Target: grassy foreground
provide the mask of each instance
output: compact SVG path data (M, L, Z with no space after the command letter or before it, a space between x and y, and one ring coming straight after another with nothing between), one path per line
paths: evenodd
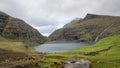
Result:
M18 52L23 52L28 54L32 54L33 53L34 55L35 52L32 48L28 47L28 44L18 41L6 39L2 37L0 37L0 49L9 50L9 51ZM30 44L30 43L29 42L29 44Z
M62 64L64 62L69 60L70 61L74 60L78 60L82 58L86 58L90 60L91 62L92 60L92 68L120 68L120 35L115 35L117 36L113 36L105 38L99 41L95 44L90 46L86 46L75 50L64 53L60 53L54 54L55 53L50 54L46 54L45 56L46 58L42 60L41 59L42 68L59 68Z
M43 56L40 55L34 50L30 47L26 46L28 45L24 43L19 41L11 40L6 39L2 37L0 37L0 68L34 68L38 67L39 68L40 66L38 63L38 62L41 58Z
M39 67L44 68L59 68L67 61L69 61L78 60L82 58L86 58L90 60L92 63L92 68L120 68L120 53L119 55L120 49L120 35L115 35L117 36L113 36L105 38L99 41L95 44L90 46L86 46L81 48L78 48L78 49L63 53L58 53L42 54L38 54L32 49L28 47L26 49L26 45L24 43L10 40L5 39L1 37L0 38L0 56L1 54L0 58L1 58L0 61L0 66L3 66L4 68L4 64L6 66L12 65L13 66L22 65L26 66L23 68L41 68ZM9 55L9 59L8 57ZM41 58L42 56L42 60ZM7 68L9 68L8 66ZM3 54L3 57L2 56ZM32 65L34 66L31 66Z

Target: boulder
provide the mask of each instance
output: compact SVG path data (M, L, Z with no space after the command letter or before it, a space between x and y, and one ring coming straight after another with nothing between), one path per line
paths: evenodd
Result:
M76 61L71 61L73 62L68 61L64 66L64 68L91 68L91 62L90 61L85 59L83 59Z

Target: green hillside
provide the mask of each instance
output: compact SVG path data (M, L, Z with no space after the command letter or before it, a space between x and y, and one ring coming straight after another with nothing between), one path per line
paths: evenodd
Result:
M40 54L36 53L33 49L29 48L26 48L24 43L11 40L7 40L7 39L1 37L0 40L0 56L1 54L0 58L3 58L0 61L1 62L0 65L4 67L9 67L9 66L13 67L18 66L24 66L30 68L30 67L34 67L39 68L39 67L46 68L60 68L63 64L64 63L67 61L78 60L84 58L85 58L89 59L92 63L92 68L119 68L120 66L120 57L119 59L120 55L119 53L120 47L120 35L117 35L113 36L102 39L96 43L90 46L86 46L81 48L78 48L78 49L63 53L58 53L54 54L56 53L44 54ZM34 56L34 60L32 59ZM7 57L8 55L9 57L9 58ZM27 62L26 60L27 58ZM1 40L2 39L4 40ZM44 58L41 58L42 57ZM4 66L5 65L7 66Z
M74 41L74 40L78 41L89 42L94 42L98 36L99 36L98 40L102 38L109 37L107 36L112 36L118 34L120 34L120 17L116 16L99 15L91 14L87 14L85 18L81 19L80 17L80 19L76 19L71 22L68 24L67 24L62 28L57 30L50 35L49 38L51 38L51 40L69 40Z
M24 21L20 19L16 18L13 17L7 14L0 11L0 36L1 36L8 39L16 40L26 42L27 41L40 43L44 43L45 41L45 37L34 28L28 24Z
M15 42L15 40L11 40L4 38L0 36L0 68L22 68L20 67L25 68L29 68L38 67L38 68L41 66L38 64L38 60L39 62L42 56L36 52L33 48L29 47L26 47L27 44L24 43L16 40Z
M46 59L41 61L42 63L43 61L43 67L45 66L49 68L58 68L60 64L61 66L62 64L62 63L66 61L71 60L77 59L78 60L82 58L86 58L90 60L91 62L92 60L92 68L120 68L120 53L119 55L120 47L120 35L116 35L114 36L113 36L102 39L96 43L90 46L86 46L75 50L64 53L54 54L49 54L45 55L46 57ZM53 64L56 63L55 62L59 64L57 65ZM52 67L53 66L55 67Z
M32 47L29 46L43 43L46 41L46 38L40 34L37 30L28 24L23 21L23 20L16 18L13 17L7 14L0 11L0 68L29 68L38 67L38 68L41 66L38 63L38 62L41 58L42 57L40 53L39 55Z

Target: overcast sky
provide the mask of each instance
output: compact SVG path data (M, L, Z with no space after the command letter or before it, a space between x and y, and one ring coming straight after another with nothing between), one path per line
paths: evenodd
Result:
M67 23L68 23L73 19L79 17L79 18L83 18L87 13L100 14L111 15L115 15L120 16L120 0L0 0L0 11L6 12L8 14L14 17L16 17L22 19L35 28L39 30L38 31L44 35L48 35L47 36L55 30L59 28L60 28Z

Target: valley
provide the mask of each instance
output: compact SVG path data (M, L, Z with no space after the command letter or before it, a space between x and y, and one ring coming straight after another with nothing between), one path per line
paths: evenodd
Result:
M84 19L80 18L74 19L74 20L67 24L62 28L56 30L48 37L43 36L43 35L34 28L28 24L24 22L24 21L17 18L15 18L5 13L1 12L0 13L0 68L66 68L65 65L69 62L73 63L73 64L78 61L88 60L91 62L89 66L92 68L120 68L120 53L119 55L120 47L120 17L118 16L101 15L91 14L87 14ZM91 44L85 44L87 43L93 43ZM62 52L57 52L57 51L61 51ZM53 41L54 43L54 44L52 43ZM40 52L43 51L45 52Z

